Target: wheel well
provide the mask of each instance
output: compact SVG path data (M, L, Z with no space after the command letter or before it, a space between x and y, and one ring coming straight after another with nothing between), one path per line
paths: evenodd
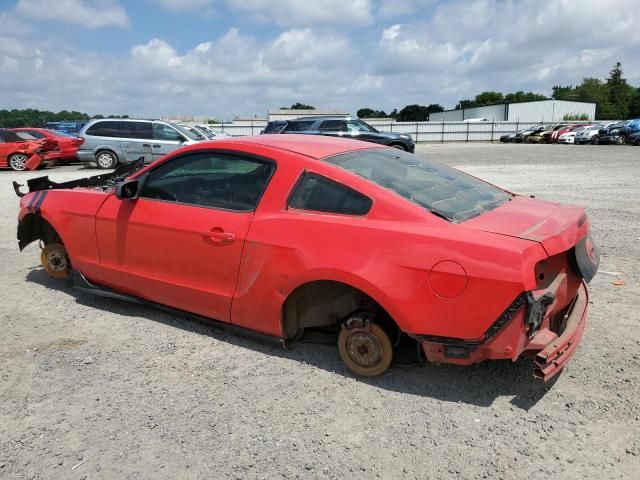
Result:
M113 154L115 157L117 162L120 163L120 159L117 153L113 149L109 148L101 148L96 151L95 156L96 160L99 155L99 154L103 152L107 152Z
M24 217L18 226L18 237L20 250L22 250L31 243L36 240L42 240L45 244L54 243L63 243L61 238L53 227L43 218L39 215L33 214L29 214Z
M394 147L400 147L404 150L406 151L408 150L405 144L401 142L397 141L395 141L390 143L389 142L389 146Z
M341 282L325 280L318 280L299 286L288 296L283 305L282 316L282 325L286 338L293 339L304 328L338 325L341 321L355 312L364 310L376 314L378 321L394 331L400 330L391 317L380 304L367 294L356 288Z

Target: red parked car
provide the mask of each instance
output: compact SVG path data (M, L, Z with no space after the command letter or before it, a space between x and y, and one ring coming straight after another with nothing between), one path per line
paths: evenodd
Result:
M558 143L559 138L562 134L570 132L584 125L580 124L572 124L570 125L566 125L554 131L551 136L551 143Z
M52 156L56 155L59 162L64 163L75 160L77 157L77 152L80 146L85 142L83 138L52 130L43 128L23 128L15 128L11 130L21 135L25 134L37 139L41 139L45 138L57 142L58 150L56 154L52 153Z
M53 141L47 139L37 140L26 140L16 134L18 133L5 129L0 129L0 168L10 168L17 171L27 170L34 170L41 167L55 164L58 159L48 157L47 154L57 148L57 144Z
M525 355L535 357L535 375L547 379L558 373L574 355L587 321L587 282L595 275L600 258L589 233L590 223L583 208L513 194L449 167L396 149L353 140L309 135L264 135L196 144L178 150L143 168L142 161L123 165L110 174L57 184L44 177L29 180L26 195L15 182L16 193L21 196L18 231L19 249L38 239L42 241L41 261L46 271L54 277L73 276L74 286L99 295L155 305L224 324L228 329L257 332L287 342L299 340L309 328L334 333L341 359L355 373L371 377L386 371L403 334L417 341L429 361L466 365L490 359L516 359Z

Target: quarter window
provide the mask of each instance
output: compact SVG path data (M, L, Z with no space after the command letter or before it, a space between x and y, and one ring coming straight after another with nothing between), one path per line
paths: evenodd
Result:
M24 131L29 134L33 137L39 139L45 138L45 134L44 136L42 133L35 131Z
M121 132L120 121L102 121L96 123L87 129L86 134L89 135L94 136L111 137L120 137L122 133Z
M142 190L141 197L163 200L192 205L238 211L251 211L255 209L274 171L274 165L270 162L227 154L210 152L182 156L161 165L150 172Z
M298 182L289 200L289 207L302 210L351 215L366 215L372 207L372 200L364 195L346 186L315 173L305 172Z

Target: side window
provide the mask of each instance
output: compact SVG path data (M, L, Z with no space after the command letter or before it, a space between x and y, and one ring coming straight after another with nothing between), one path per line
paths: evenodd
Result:
M154 135L154 139L158 140L169 141L182 141L184 138L180 133L171 127L167 125L158 123L153 123Z
M139 196L193 205L237 211L251 211L255 209L275 168L274 163L228 154L210 152L182 156L161 165L151 171Z
M309 130L311 126L315 123L315 119L311 121L295 121L289 122L284 131L289 132L304 131Z
M268 123L263 132L263 133L267 134L272 133L279 133L287 126L287 122L283 121L273 121Z
M45 134L44 136L42 133L35 131L24 131L29 134L33 137L39 139L45 138Z
M321 123L320 130L323 131L347 131L347 124L345 120L326 120Z
M152 140L153 138L152 123L148 122L122 122L122 131L121 136L127 138L147 140Z
M352 215L364 215L368 213L373 203L370 198L346 186L322 176L314 173L305 172L298 181L289 200L288 206L295 209Z
M121 137L121 132L120 121L102 121L96 123L90 127L86 132L87 135L109 137Z
M30 133L22 131L18 131L20 132L16 132L16 135L25 140L36 140L36 137Z

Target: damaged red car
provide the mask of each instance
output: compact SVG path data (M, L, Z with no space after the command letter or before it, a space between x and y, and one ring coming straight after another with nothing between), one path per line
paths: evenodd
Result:
M31 140L22 138L15 132L4 129L0 129L0 168L10 168L15 171L34 170L41 167L55 165L57 162L57 154L53 154L57 149L57 142L47 139L35 139Z
M43 128L38 128L25 127L21 128L15 128L11 130L15 132L20 136L26 139L47 139L56 143L56 147L49 153L48 158L56 158L59 163L66 163L77 159L77 153L79 148L84 142L83 138L65 133Z
M534 374L546 380L557 374L575 353L587 321L587 284L596 273L600 258L589 232L591 224L583 208L513 194L449 167L397 149L346 139L301 135L264 135L198 144L182 148L145 167L141 161L121 166L112 173L58 184L45 177L28 180L28 194L17 182L13 186L21 197L18 230L19 249L39 239L43 267L52 277L71 277L76 287L98 295L158 306L219 324L234 331L260 333L288 344L315 332L334 336L343 363L356 374L373 377L387 371L403 338L417 343L428 361L466 365L488 360L534 357Z

